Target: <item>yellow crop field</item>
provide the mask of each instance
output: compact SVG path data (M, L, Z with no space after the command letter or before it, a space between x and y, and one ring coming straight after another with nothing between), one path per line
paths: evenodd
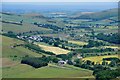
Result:
M89 60L96 63L100 63L101 64L103 60L101 59L106 58L114 57L119 58L118 55L108 55L106 56L100 56L88 57L81 59L84 60ZM110 61L106 61L109 63L110 63Z
M72 40L67 42L79 45L87 45L88 43L87 42L77 41L72 41Z
M66 54L70 52L70 51L57 47L50 46L38 44L38 46L42 48L43 50L55 53L56 54Z
M103 47L108 48L119 49L119 47L117 46L105 46Z

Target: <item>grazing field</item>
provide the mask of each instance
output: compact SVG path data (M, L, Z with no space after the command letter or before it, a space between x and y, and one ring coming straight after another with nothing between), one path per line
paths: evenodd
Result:
M0 67L11 67L17 64L16 63L16 62L13 61L8 58L0 58Z
M35 31L48 32L52 30L50 29L49 29L38 27L28 23L24 23L23 25L19 25L11 24L2 23L3 29L4 31L9 32L7 31L12 31L16 33L20 33L24 32Z
M87 45L88 43L87 42L77 41L69 41L67 42L79 45Z
M57 47L49 46L38 44L36 44L40 46L38 47L41 47L43 50L52 52L56 54L66 54L70 52L70 51Z
M90 77L94 78L94 76L92 76L92 71L84 69L78 68L77 69L71 68L68 69L68 68L57 67L49 66L41 68L35 69L33 67L23 64L18 64L18 65L11 67L7 68L3 68L3 77L6 78L60 78L73 77L71 78L77 77L79 78L82 77L92 78Z
M107 56L100 56L88 57L81 59L84 60L89 60L96 63L100 63L101 64L103 60L101 59L106 58L114 57L119 58L119 55L109 55ZM107 62L110 63L110 61Z
M25 48L21 46L15 47L16 48L11 48L11 46L14 46L16 44L23 44L24 42L20 40L14 38L10 38L5 36L2 36L2 56L6 58L6 57L9 58L13 58L14 56L17 57L18 60L18 56L20 58L25 56L26 55L39 57L42 55L34 52L32 52L32 51ZM0 36L1 36L1 35L0 34Z

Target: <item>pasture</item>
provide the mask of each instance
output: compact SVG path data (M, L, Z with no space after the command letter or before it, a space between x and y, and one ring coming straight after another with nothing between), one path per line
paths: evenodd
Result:
M25 56L26 55L32 56L39 57L42 55L37 53L36 52L32 52L32 51L25 48L21 46L15 47L16 48L11 48L11 46L14 46L16 44L24 44L24 42L20 40L14 38L10 38L5 36L2 36L2 57L3 57L7 58L5 57L9 58L13 58L15 55L16 59L19 59ZM0 34L0 36L1 36L1 35Z
M77 78L83 77L92 78L90 77L94 78L94 76L92 76L92 71L84 69L78 68L77 69L73 68L69 68L65 67L66 68L59 67L49 66L36 69L30 66L23 64L19 64L12 67L4 68L3 69L3 77L6 78L68 78L66 77L70 78L74 78L78 77Z

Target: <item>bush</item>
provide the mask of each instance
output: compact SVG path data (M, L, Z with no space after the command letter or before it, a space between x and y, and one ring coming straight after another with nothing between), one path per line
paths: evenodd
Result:
M119 73L120 70L101 70L103 71L98 71L96 74L96 80L110 80L115 78L119 76L120 76L120 71Z
M45 66L49 65L48 64L48 62L47 61L43 61L43 59L41 58L32 58L28 57L21 60L21 62L22 64L26 64L30 65L35 68L39 68Z

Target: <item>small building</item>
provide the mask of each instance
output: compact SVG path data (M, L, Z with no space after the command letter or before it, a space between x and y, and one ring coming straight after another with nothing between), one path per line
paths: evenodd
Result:
M82 57L81 54L77 54L77 58L80 59L84 58Z
M58 65L62 66L66 64L67 64L67 59L66 61L60 60L59 62L58 60Z

